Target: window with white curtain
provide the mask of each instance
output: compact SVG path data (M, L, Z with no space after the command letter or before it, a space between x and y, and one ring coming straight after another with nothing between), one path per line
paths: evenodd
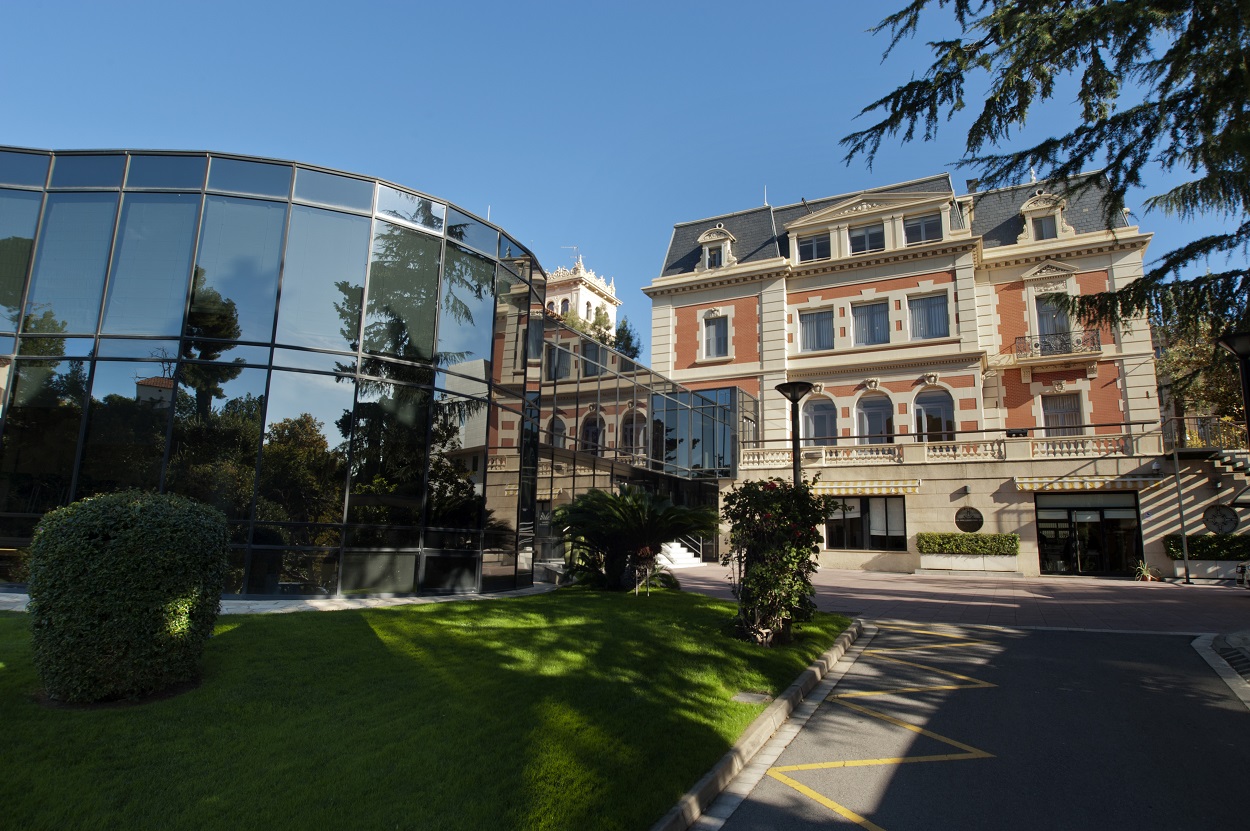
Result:
M831 446L836 444L836 418L837 408L834 402L824 399L807 400L802 407L802 436L804 446Z
M941 389L930 389L919 394L916 398L914 405L916 423L915 429L919 441L954 441L954 407L953 400L949 393Z
M825 547L829 549L860 550L906 550L905 502L903 497L848 497L838 499L827 517Z
M1082 436L1081 402L1079 393L1048 395L1042 397L1042 404L1046 437Z
M705 359L725 357L729 356L728 337L728 317L715 317L704 319L704 348L703 355Z
M911 336L914 340L949 337L948 296L943 294L908 299L908 307L911 324Z
M890 342L888 307L888 302L857 304L852 307L852 313L854 332L854 342L856 346L882 344Z
M874 444L893 443L893 405L888 396L881 394L862 397L857 405L857 431L859 444Z
M799 313L800 327L800 341L801 351L807 352L833 349L834 344L833 327L833 310L825 310Z
M582 373L584 377L598 376L604 372L603 362L606 358L603 354L604 348L599 344L587 340L582 343Z

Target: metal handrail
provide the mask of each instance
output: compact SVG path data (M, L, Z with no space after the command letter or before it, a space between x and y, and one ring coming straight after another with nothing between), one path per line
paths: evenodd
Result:
M1176 449L1219 450L1250 450L1250 435L1248 435L1246 423L1216 416L1188 416L1168 419L1163 426L1164 451L1169 453Z

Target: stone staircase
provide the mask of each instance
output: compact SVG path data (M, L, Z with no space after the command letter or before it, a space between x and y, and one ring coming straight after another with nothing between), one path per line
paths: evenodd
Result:
M704 565L699 556L680 542L669 542L663 544L658 560L659 564L671 570L691 568Z

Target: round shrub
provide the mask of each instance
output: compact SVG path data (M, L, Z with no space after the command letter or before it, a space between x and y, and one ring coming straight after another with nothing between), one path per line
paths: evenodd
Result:
M205 642L211 634L218 611L227 562L227 534L224 516L219 511L184 497L129 491L91 497L45 515L37 526L31 548L29 590L35 664L50 698L73 702L90 702L146 695L196 678Z

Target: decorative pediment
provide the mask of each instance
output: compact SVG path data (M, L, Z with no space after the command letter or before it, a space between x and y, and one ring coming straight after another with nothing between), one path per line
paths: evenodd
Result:
M720 224L705 231L699 236L697 242L702 245L710 243L723 242L735 243L737 240L732 234Z
M1021 213L1027 214L1031 212L1049 212L1055 210L1061 210L1066 208L1066 200L1056 195L1038 191L1035 195L1025 202L1020 209Z
M950 200L952 194L936 192L931 193L881 194L869 194L855 197L803 216L785 225L786 229L791 231L803 228L827 226L841 221L856 222L874 214L890 214L913 209L933 208L939 204Z
M1055 283L1056 285L1037 286L1033 288L1039 293L1046 293L1050 291L1059 292L1066 291L1066 280L1078 271L1076 267L1063 263L1051 260L1045 260L1023 274L1022 279L1026 282L1040 282Z

